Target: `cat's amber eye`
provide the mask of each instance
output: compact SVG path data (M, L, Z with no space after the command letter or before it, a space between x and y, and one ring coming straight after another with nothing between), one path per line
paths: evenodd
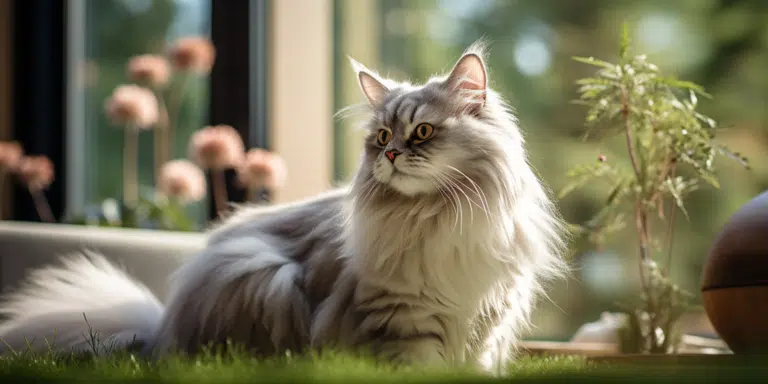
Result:
M432 125L427 123L420 123L415 129L413 134L414 138L414 143L418 144L427 140L433 135L434 129Z
M388 144L391 139L392 135L389 131L384 129L380 129L377 136L377 140L379 145L384 146Z

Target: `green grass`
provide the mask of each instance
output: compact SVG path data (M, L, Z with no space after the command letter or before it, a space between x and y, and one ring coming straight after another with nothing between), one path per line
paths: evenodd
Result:
M98 357L91 355L67 355L19 353L0 358L0 383L28 380L51 382L71 382L86 379L95 381L189 383L283 382L288 383L311 382L401 382L468 382L487 381L491 378L468 368L439 369L418 367L400 368L376 363L370 360L337 354L333 354L293 357L289 355L278 359L260 360L241 354L207 354L192 358L173 357L151 362L127 353ZM510 376L518 378L542 376L552 372L577 373L589 370L589 364L579 358L567 357L525 358L514 365Z
M768 378L768 370L761 365L749 364L731 364L719 366L698 366L634 367L589 363L584 358L570 357L524 357L515 362L505 377L495 378L464 368L438 369L416 368L396 368L342 355L319 355L260 360L232 353L215 355L209 354L194 358L166 358L152 363L129 354L118 354L104 357L22 353L7 356L0 357L0 383L43 382L84 382L189 383L236 383L251 382L302 383L306 382L321 383L353 382L376 383L479 383L503 382L530 383L566 382L573 383L599 382L646 383L656 384L689 382L704 383L735 382L765 382L764 378Z

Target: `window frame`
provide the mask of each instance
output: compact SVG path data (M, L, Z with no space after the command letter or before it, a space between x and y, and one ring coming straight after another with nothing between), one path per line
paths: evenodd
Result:
M64 104L67 80L65 74L67 70L65 38L68 25L66 11L69 1L25 0L11 0L12 26L12 71L13 83L11 93L13 101L11 123L11 137L24 147L26 154L47 156L54 163L55 179L45 193L55 218L59 219L64 212L66 197L67 161L65 145L67 120L67 109ZM22 221L40 221L31 196L23 186L16 184L13 189L12 219Z
M216 49L216 62L210 75L209 120L210 125L225 124L233 126L243 139L246 148L260 147L267 148L269 144L267 79L268 67L267 53L269 38L268 19L270 6L268 0L226 1L211 1L211 39ZM229 201L242 202L246 197L244 191L236 185L236 176L234 170L228 170L225 176ZM208 215L211 220L218 217L214 200L209 198ZM208 176L209 191L212 182Z
M13 3L9 1L0 1L0 139L5 140L12 139L11 124L12 108L13 104L12 99L12 88L13 84L12 67L12 60L13 56L12 47L12 30L13 26L12 7ZM11 216L10 210L12 207L11 199L12 201L11 193L13 189L10 183L4 181L2 188L0 204L2 205L0 220L6 219Z

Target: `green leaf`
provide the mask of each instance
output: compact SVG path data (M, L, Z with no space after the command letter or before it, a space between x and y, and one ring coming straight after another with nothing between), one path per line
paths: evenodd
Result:
M740 164L747 169L751 168L747 158L739 154L740 153L733 152L726 147L722 145L715 145L716 150L720 153L736 161Z
M566 223L566 231L571 234L575 236L581 236L589 232L589 229L584 226L577 224L570 223Z
M673 77L666 77L662 79L662 83L675 88L690 90L703 96L709 98L713 98L710 94L706 92L704 88L701 86L692 82L688 81L681 80Z
M562 199L578 188L585 184L588 180L582 179L578 179L580 180L575 180L568 183L564 186L558 194L558 199Z
M616 174L616 172L610 164L602 163L580 165L568 171L567 176L572 180L565 185L558 194L558 198L562 199L574 190L580 187L595 178L603 176L607 174Z
M629 23L625 21L622 25L622 31L620 40L619 53L620 58L626 58L631 42L630 31Z
M690 218L685 208L683 200L682 195L680 191L673 181L669 177L665 182L668 190L672 196L678 208L682 211L688 221Z
M715 188L719 189L720 187L719 181L717 180L715 176L706 171L700 171L699 174L700 177Z
M689 90L689 97L691 105L692 105L692 109L695 109L698 103L698 99L695 92L693 90Z
M576 85L587 86L597 86L604 87L617 86L621 84L614 80L603 78L584 78L576 81Z
M586 64L596 66L615 71L619 67L616 65L602 60L596 59L592 57L572 57L573 60Z
M611 191L607 199L606 204L609 205L613 205L617 200L617 196L618 198L623 191L624 183L623 179L622 181L621 179L614 187Z

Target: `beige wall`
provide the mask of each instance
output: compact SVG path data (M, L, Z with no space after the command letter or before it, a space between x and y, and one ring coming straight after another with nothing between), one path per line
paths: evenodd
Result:
M271 31L273 38L270 45L270 133L271 147L285 158L288 170L288 181L284 188L275 195L275 201L290 201L313 195L328 189L332 176L332 119L333 77L332 42L333 0L281 0L271 2Z
M10 139L12 79L11 73L12 69L11 34L12 23L11 10L11 1L5 0L0 0L0 140ZM10 201L11 187L5 182L0 192L2 208L2 216L0 219L6 218L11 206Z

